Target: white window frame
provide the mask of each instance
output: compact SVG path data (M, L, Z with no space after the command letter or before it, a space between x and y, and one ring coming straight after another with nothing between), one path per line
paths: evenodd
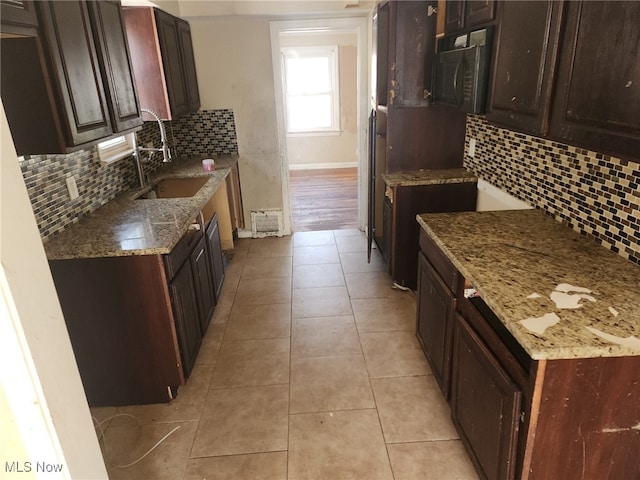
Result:
M132 155L135 150L135 133L131 133L126 135L109 139L102 142L98 143L97 147L99 158L102 163L110 164L129 156Z
M284 97L285 115L285 122L288 136L336 135L341 134L340 117L339 67L339 48L336 44L326 46L300 47L285 47L281 48L282 61L282 80ZM288 118L289 94L287 90L287 80L286 76L287 60L290 58L312 58L314 57L325 57L329 58L329 75L331 83L330 90L326 92L310 92L302 95L324 95L329 94L331 97L331 125L328 127L318 127L311 129L294 129L289 125Z

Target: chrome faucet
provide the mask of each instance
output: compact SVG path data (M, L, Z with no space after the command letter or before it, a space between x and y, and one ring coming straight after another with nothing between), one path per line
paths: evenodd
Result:
M171 153L167 141L165 129L162 121L158 115L152 110L145 108L141 108L140 110L153 116L157 122L159 127L161 136L162 148L152 148L138 147L138 151L142 151L157 152L161 151L163 155L163 162L167 163L172 161Z

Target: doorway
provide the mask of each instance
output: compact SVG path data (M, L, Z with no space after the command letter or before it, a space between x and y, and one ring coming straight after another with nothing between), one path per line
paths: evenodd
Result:
M283 208L284 226L287 231L334 230L352 228L364 230L366 224L367 160L366 141L368 49L368 23L366 17L280 21L271 23L272 50L279 142L282 164ZM336 88L327 88L332 82L317 81L325 75L319 65L328 65L335 60ZM298 71L319 72L299 83L306 88L296 88L296 66L303 66ZM328 51L335 51L334 60ZM332 112L329 103L337 109Z

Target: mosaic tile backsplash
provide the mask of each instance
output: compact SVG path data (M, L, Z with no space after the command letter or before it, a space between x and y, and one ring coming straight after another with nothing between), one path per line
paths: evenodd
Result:
M119 194L138 185L138 178L134 158L128 157L111 164L100 163L96 147L64 155L36 155L20 157L20 164L42 239L62 230L83 216L95 210ZM208 155L213 156L238 152L233 111L224 109L201 111L164 123L173 156ZM156 122L145 122L143 129L137 132L138 144L147 146L151 142L156 148L161 146L159 129ZM79 195L78 199L70 200L66 185L66 178L73 175L76 179ZM144 170L150 173L162 163L162 155L154 154L150 162L144 162Z
M499 128L488 123L483 116L467 115L467 122L464 167L496 186L561 220L577 231L597 239L603 245L640 266L640 164L595 152ZM475 157L468 156L470 138L476 138Z

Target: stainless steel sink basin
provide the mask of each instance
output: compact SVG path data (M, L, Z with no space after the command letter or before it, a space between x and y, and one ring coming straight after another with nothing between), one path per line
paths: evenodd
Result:
M183 198L194 197L208 180L208 177L179 178L168 178L162 179L153 184L150 188L138 195L135 199L175 198Z

